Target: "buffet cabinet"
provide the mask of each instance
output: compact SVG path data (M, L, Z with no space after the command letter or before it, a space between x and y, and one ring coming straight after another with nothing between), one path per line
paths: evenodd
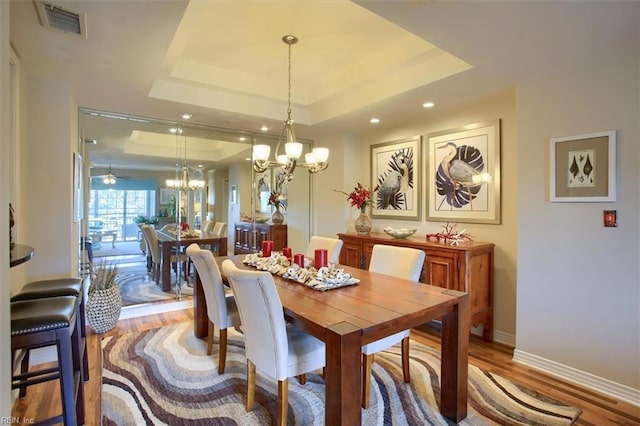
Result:
M266 240L270 240L274 241L274 246L273 250L278 251L287 246L287 225L279 224L280 225L262 223L240 222L235 224L234 229L235 238L234 249L234 254L239 254L258 253L262 248L262 242Z
M344 242L340 255L340 264L364 269L368 269L374 244L380 244L414 248L424 251L426 255L420 282L437 286L469 293L470 303L471 321L473 326L482 325L483 339L489 341L493 339L493 267L494 243L469 242L454 246L428 241L417 237L402 239L393 238L385 234L373 233L366 235L361 235L353 233L344 233L337 236Z

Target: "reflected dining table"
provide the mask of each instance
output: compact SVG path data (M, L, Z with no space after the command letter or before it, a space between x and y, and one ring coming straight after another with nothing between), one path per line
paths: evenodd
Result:
M361 425L361 389L362 383L361 350L362 345L422 324L433 319L440 319L442 323L441 346L441 414L457 423L467 416L468 349L470 326L469 295L465 293L344 266L339 266L359 280L358 284L325 291L314 290L302 284L274 275L274 281L287 318L302 325L306 332L323 341L326 346L325 389L325 425ZM207 323L206 302L199 276L197 276L194 294L194 332L197 337L205 337L207 333ZM219 267L224 259L231 259L239 268L256 269L242 263L244 255L215 257Z
M227 237L205 233L201 233L196 236L189 237L181 236L179 239L176 233L161 231L156 231L161 251L162 264L161 267L161 283L163 291L171 291L171 261L165 261L165 259L170 259L172 254L172 249L180 247L185 247L193 243L203 246L216 246L218 255L226 256L227 252Z

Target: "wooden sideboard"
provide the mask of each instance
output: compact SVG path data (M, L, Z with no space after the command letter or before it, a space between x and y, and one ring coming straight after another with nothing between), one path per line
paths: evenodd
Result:
M343 241L343 245L340 256L340 264L367 269L370 261L373 245L380 244L407 247L423 250L426 255L420 281L424 283L469 293L471 308L471 321L474 326L483 325L483 339L489 341L493 340L493 267L494 243L473 242L452 246L434 242L429 242L424 238L413 237L405 239L396 239L382 233L372 233L368 235L361 235L353 233L341 233L337 236Z
M262 248L262 242L266 240L270 240L274 241L274 250L278 251L287 246L287 225L280 225L261 223L239 222L234 225L235 238L234 249L234 254L243 254L259 252Z

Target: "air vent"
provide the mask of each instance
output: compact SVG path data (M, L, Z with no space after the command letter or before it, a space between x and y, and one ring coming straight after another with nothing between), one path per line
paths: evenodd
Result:
M45 27L58 31L62 31L67 34L75 35L87 38L86 18L85 14L70 10L51 3L37 2L36 4L41 24Z

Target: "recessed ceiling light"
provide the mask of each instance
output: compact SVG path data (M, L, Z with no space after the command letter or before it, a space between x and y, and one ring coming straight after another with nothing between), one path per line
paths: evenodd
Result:
M269 130L267 126L265 125L264 124L261 128L261 131L265 132Z
M169 131L174 134L176 133L181 134L183 133L183 130L181 128L177 128L173 127L175 128L170 128Z
M197 166L198 168L202 168L205 166L202 164L198 164Z
M375 124L379 123L381 121L377 118L371 118L370 121L370 123Z
M183 113L181 116L183 119L188 120L192 118L192 114L188 113Z
M246 139L246 137L242 136L240 137L239 138L240 141L245 141Z
M432 102L426 102L421 105L425 108L430 108L434 107L435 104Z
M246 157L245 160L247 161L251 161L251 158L250 157Z

